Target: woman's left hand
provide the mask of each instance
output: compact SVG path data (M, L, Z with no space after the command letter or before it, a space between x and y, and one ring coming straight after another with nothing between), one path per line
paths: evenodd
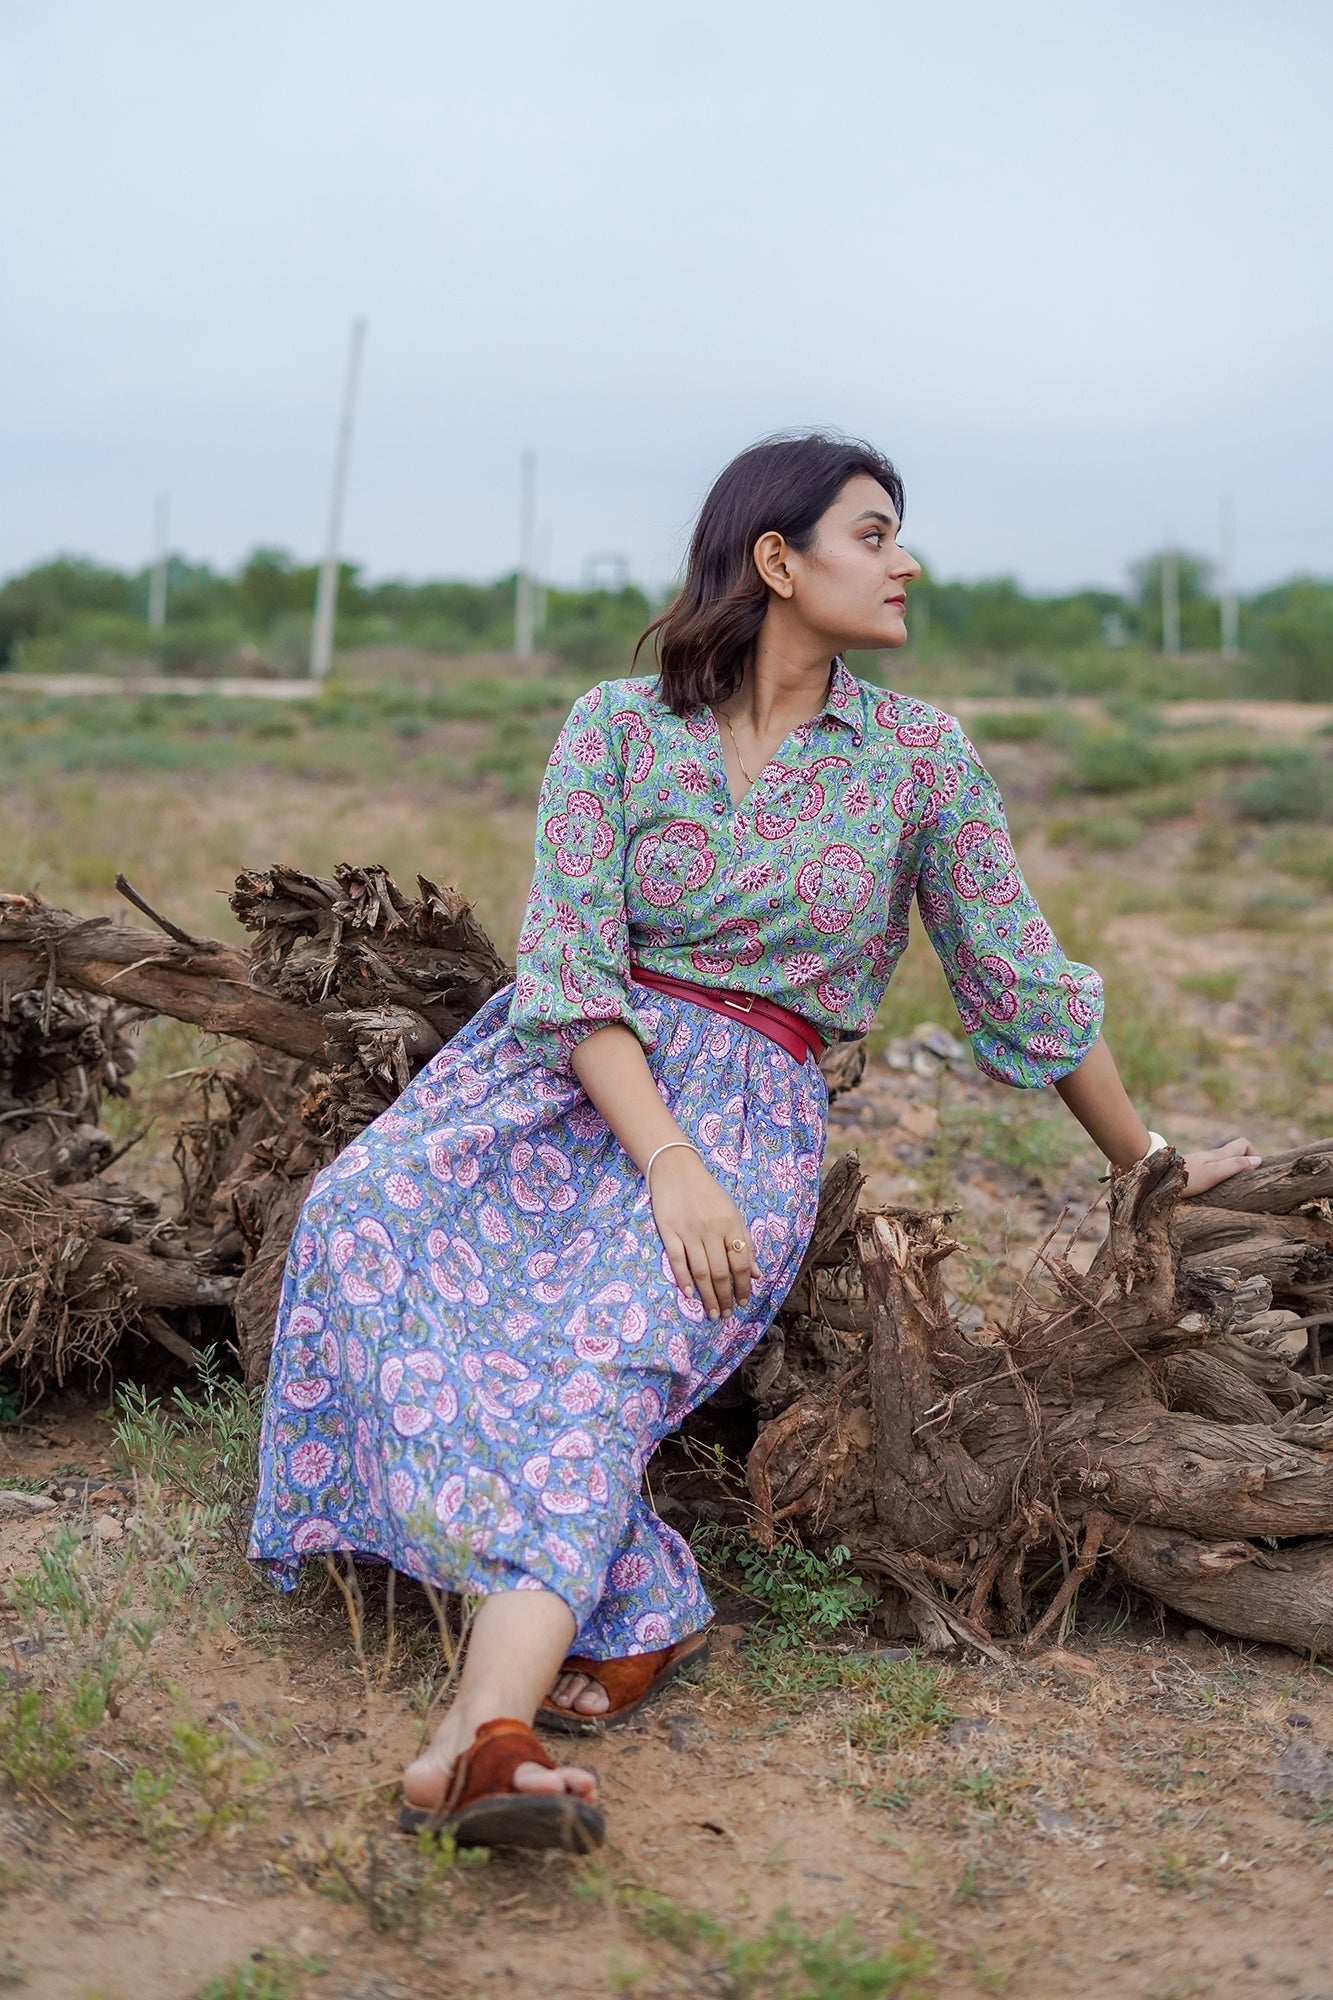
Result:
M1224 1146L1183 1155L1187 1176L1186 1197L1198 1195L1245 1170L1263 1163L1247 1139L1241 1137L1228 1141Z

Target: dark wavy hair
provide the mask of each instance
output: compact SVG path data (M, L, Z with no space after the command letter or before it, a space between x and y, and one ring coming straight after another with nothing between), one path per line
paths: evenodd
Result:
M703 505L691 541L683 586L671 604L641 635L634 657L651 638L658 663L662 698L680 716L691 714L704 705L722 703L737 689L768 609L768 591L752 559L755 542L766 532L777 532L798 551L810 547L818 522L851 478L865 473L885 487L901 520L904 508L904 487L894 465L866 442L812 433L764 440L735 457L715 481Z

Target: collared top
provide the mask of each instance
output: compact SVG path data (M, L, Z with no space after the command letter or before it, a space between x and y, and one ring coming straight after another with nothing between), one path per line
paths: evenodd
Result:
M654 1019L631 1000L629 963L700 984L759 994L796 1010L830 1042L868 1031L904 947L915 897L981 1070L1021 1088L1044 1086L1076 1068L1098 1034L1104 1001L1098 973L1066 958L1030 893L1015 858L998 790L957 720L927 703L863 682L837 660L823 709L790 733L737 808L732 805L717 719L707 706L682 719L662 699L656 677L603 681L575 703L551 755L538 804L535 872L519 943L509 1022L524 1045L559 1070L587 1032L620 1021L654 1048Z

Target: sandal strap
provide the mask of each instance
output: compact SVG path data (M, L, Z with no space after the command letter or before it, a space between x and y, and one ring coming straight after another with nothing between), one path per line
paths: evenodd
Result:
M513 1792L513 1774L521 1763L532 1762L550 1770L557 1768L556 1762L526 1723L514 1718L496 1718L481 1724L471 1745L454 1762L441 1812L452 1815L481 1799Z
M560 1672L580 1674L599 1683L608 1692L608 1709L590 1719L601 1722L642 1699L682 1649L693 1646L695 1634L685 1640L651 1652L605 1659L592 1659L576 1655L567 1656Z

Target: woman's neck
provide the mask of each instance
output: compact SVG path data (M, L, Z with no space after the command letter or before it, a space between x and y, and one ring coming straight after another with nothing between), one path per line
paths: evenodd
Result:
M738 690L723 704L733 721L744 718L756 740L785 737L798 724L819 713L827 700L833 654L826 643L808 635L776 630L771 614L762 628Z

